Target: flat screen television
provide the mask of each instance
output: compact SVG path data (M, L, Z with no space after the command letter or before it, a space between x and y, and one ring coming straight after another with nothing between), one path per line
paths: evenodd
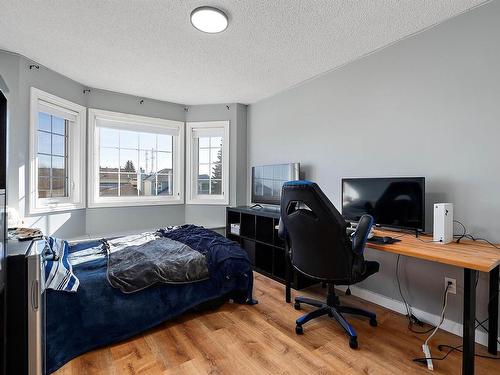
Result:
M425 227L425 177L399 177L395 178L342 178L342 214L347 221L357 222L363 214L371 214L374 218L376 225L384 227L420 231L424 231Z
M285 182L299 179L300 171L300 163L290 163L286 164L265 165L252 167L252 203L257 204L261 204L280 205L282 184Z

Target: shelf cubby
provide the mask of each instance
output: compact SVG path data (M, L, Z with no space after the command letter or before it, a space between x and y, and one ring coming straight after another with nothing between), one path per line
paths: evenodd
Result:
M255 235L256 240L266 243L273 244L273 218L266 217L262 216L256 216L256 237Z
M240 234L243 237L255 239L256 227L256 217L253 215L245 214L241 214L240 233Z
M273 274L273 260L274 262L273 253L273 247L271 246L256 242L255 247L255 262L256 266L267 273Z
M278 281L284 283L285 279L287 259L285 253L285 244L278 236L278 232L277 227L279 223L280 214L279 209L265 208L253 209L249 207L228 207L226 213L226 236L230 239L236 241L248 254L250 261L256 272L261 273ZM301 289L317 282L292 270L292 287L295 289ZM236 224L240 223L240 235L230 233L231 224Z
M241 220L241 215L239 212L229 211L227 214L227 224L240 224Z
M256 262L256 242L251 240L245 239L243 239L241 244L242 246L246 251L253 266Z

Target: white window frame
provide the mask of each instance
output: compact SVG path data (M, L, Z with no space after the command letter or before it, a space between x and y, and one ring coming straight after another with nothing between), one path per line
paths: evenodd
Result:
M85 161L86 129L85 125L86 117L86 108L82 106L35 88L31 86L30 93L30 150L29 155L30 159L29 166L30 173L29 184L29 214L37 214L61 211L65 211L85 208ZM67 161L68 165L68 197L38 198L38 114L40 105L43 105L44 109L51 108L54 115L62 116L66 115L76 119L68 128L68 157Z
M186 176L186 186L187 204L220 205L229 205L229 179L230 125L230 121L211 121L209 122L190 122L186 123L186 167L187 171ZM197 156L198 150L194 146L194 131L202 129L204 130L217 129L223 129L223 145L222 150L223 154L222 161L222 195L201 195L197 193L197 180L198 160Z
M148 117L121 113L95 109L89 109L88 130L89 141L88 164L88 208L109 207L146 206L157 205L184 204L184 122ZM172 195L152 196L135 196L103 197L99 196L99 152L100 148L99 131L96 125L98 119L122 123L118 128L139 132L147 127L150 130L154 130L160 133L173 130L179 134L173 137L173 148L172 152L173 164L173 177L174 183Z

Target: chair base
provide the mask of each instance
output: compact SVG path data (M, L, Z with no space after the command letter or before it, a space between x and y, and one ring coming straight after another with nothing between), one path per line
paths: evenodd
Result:
M303 325L311 320L319 317L325 315L335 319L339 323L349 336L349 345L352 349L356 349L358 347L357 334L353 327L347 321L342 314L350 314L362 316L369 318L369 324L374 327L377 326L376 314L362 309L341 305L338 298L333 291L333 286L328 288L329 289L327 303L326 303L305 297L296 297L294 305L295 309L300 310L302 303L319 308L302 316L296 320L296 328L295 330L297 334L303 334Z

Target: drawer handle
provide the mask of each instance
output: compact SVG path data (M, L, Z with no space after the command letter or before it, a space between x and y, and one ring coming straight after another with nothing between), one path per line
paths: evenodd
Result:
M31 287L31 305L33 310L38 310L39 304L39 285L38 280L33 280Z

